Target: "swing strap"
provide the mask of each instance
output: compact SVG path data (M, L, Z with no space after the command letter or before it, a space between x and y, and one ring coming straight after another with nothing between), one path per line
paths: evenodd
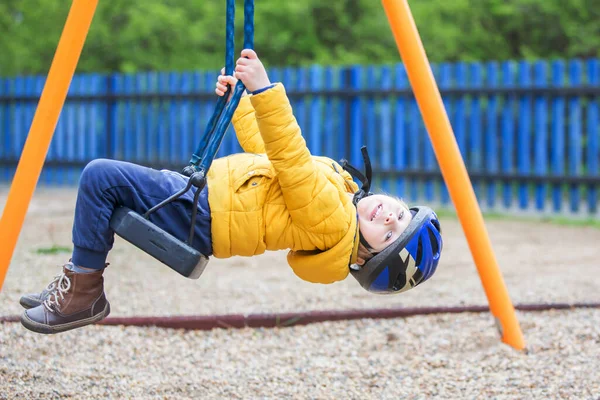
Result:
M196 150L193 154L187 166L182 170L182 174L190 178L186 187L150 209L144 215L144 219L149 219L150 214L179 198L193 186L197 188L194 198L194 204L197 204L200 193L206 185L206 175L221 144L236 109L246 88L243 82L239 80L234 88L228 87L226 94L219 98L214 111L207 125ZM228 76L234 73L235 30L235 0L227 0L226 21L226 41L225 72ZM244 0L244 48L254 49L254 0ZM197 214L197 207L193 207L190 230L187 244L192 245L194 236L194 230ZM233 94L228 103L227 99L233 89Z
M183 171L184 175L189 176L198 171L206 174L218 150L243 93L246 88L239 80L234 88L228 87L226 94L219 98L214 111L207 125L204 133L196 150L193 154L188 165ZM235 19L235 0L227 0L226 31L226 42L225 75L232 75L234 71L235 31L234 23ZM254 0L245 0L244 5L244 48L254 49ZM227 99L233 89L233 94L228 103Z

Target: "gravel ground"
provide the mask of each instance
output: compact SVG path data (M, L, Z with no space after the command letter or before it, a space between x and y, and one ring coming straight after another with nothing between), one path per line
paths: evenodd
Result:
M16 324L0 324L0 398L15 399L53 398L138 399L418 399L599 399L600 392L600 311L579 310L567 312L518 313L529 344L529 354L523 354L499 343L487 313L416 317L398 320L367 320L321 324L279 329L220 330L187 332L153 328L91 327L51 337L29 333Z
M420 317L392 320L328 323L283 329L189 332L156 329L94 326L52 337L34 335L17 324L0 324L0 398L292 398L374 398L529 398L600 399L600 310L579 310L562 312L518 313L530 352L525 356L500 343L488 313ZM297 279L285 262L285 252L269 253L259 257L212 260L200 280L187 280L117 237L105 276L107 296L111 304L112 316L147 315L198 315L386 307L483 305L487 302L460 225L455 219L442 220L445 240L444 258L434 278L416 289L399 296L384 297L369 295L351 278L332 285L313 285ZM486 224L512 300L516 303L600 302L598 249L600 230L541 223L490 221ZM55 246L72 247L70 242L75 190L41 188L36 191L0 297L0 316L21 314L18 298L23 292L38 291L46 285L69 257L69 253L41 255L37 252ZM6 188L0 188L0 211L6 196Z

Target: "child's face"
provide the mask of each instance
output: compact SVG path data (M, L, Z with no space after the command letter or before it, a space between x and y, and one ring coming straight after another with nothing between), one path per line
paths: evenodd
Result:
M373 249L378 252L382 250L397 239L404 231L412 219L412 215L405 203L399 201L395 198L383 195L371 195L360 200L357 205L360 230L363 236Z

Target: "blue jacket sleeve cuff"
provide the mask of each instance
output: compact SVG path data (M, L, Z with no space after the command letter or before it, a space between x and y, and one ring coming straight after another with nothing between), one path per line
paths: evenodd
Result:
M276 83L274 83L268 86L257 90L252 92L252 95L256 95L265 91L276 86Z

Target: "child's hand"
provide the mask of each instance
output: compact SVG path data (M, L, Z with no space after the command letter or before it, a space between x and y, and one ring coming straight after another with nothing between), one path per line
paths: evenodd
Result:
M237 61L235 71L235 76L243 82L249 92L253 92L257 90L265 88L271 84L266 71L262 63L259 59L255 51L250 49L244 49L241 53L241 57Z
M215 91L218 96L224 96L228 88L227 84L230 85L232 89L229 96L228 101L230 100L233 93L233 89L237 83L238 79L233 76L229 75L225 75L225 71L224 67L221 71L221 75L218 78ZM245 90L241 97L246 95Z

